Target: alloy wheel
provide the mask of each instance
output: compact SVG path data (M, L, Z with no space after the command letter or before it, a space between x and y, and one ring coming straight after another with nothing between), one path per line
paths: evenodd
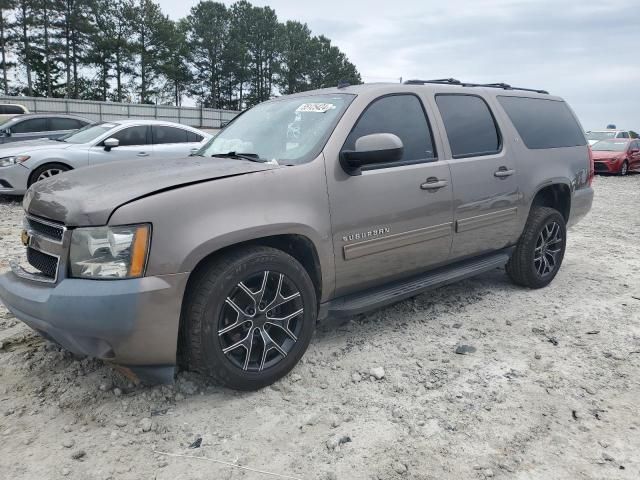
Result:
M541 277L545 277L554 272L558 265L562 248L562 230L560 226L557 222L553 221L543 227L537 239L534 254L534 266L536 271Z
M229 293L225 300L218 323L218 336L224 354L231 363L245 371L260 372L275 365L284 359L294 347L302 330L304 309L300 291L292 281L282 273L270 271L264 271L252 275L237 284Z
M37 177L36 181L39 181L44 180L53 176L63 173L63 170L58 168L53 168L45 170Z
M628 171L628 165L626 161L622 163L620 174L623 176L627 175Z

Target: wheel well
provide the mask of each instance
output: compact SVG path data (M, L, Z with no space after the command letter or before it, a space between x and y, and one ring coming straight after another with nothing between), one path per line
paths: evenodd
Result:
M196 281L198 274L212 262L229 251L252 246L268 246L282 251L290 255L300 262L310 276L315 288L317 301L320 302L322 291L322 276L321 267L317 251L313 243L306 236L291 234L279 235L259 238L229 246L213 252L204 258L200 260L189 276L183 300L183 309L184 307L184 299L190 290L192 282ZM179 335L177 349L177 360L178 364L183 364L184 332L184 327L181 315L179 330Z
M41 168L45 166L58 165L64 166L70 170L73 170L73 167L63 162L59 161L50 161L37 166L30 173L28 181L29 185L33 184L35 180L35 175Z
M199 271L220 256L224 255L228 251L251 246L268 246L282 251L294 257L305 269L309 275L313 283L316 290L316 295L319 302L322 292L322 273L318 254L314 245L307 237L301 235L291 234L279 235L259 238L229 246L213 252L198 262L189 277L189 282L196 278Z
M554 184L545 187L538 192L534 198L532 203L532 207L537 206L541 206L553 208L559 211L563 216L566 222L568 221L571 207L571 198L569 186L562 184Z

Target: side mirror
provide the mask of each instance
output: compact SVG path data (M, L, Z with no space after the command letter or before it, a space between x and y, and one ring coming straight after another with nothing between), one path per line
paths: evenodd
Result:
M229 125L230 121L228 120L221 120L220 123L220 127L218 128L222 129Z
M6 137L10 137L12 134L10 128L8 128L3 130L2 129L2 134Z
M201 149L198 147L194 147L190 149L190 156L193 156L197 154L197 152Z
M104 147L105 151L110 151L111 149L119 146L119 140L115 138L112 137L107 139L104 142Z
M383 163L396 162L402 159L404 148L402 141L398 136L388 133L377 133L364 136L357 139L355 143L355 150L351 151L343 151L340 155L340 162L343 169L350 175L356 176L361 174L361 167L369 165Z

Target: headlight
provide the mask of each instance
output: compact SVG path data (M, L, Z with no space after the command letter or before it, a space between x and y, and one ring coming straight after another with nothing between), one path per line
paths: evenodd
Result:
M30 157L31 156L25 155L17 155L19 156L14 156L4 157L0 158L0 167L6 167L10 166L27 161Z
M150 242L150 225L144 224L142 225L107 227L94 227L78 228L73 231L71 240L70 253L71 276L84 278L105 279L138 278L144 275L146 263Z

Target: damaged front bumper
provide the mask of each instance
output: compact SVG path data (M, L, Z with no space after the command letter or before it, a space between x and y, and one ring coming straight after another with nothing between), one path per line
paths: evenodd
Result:
M121 365L141 380L156 383L172 382L175 369L179 321L182 299L188 278L187 273L120 280L92 280L65 278L54 284L33 281L19 275L15 269L0 275L0 299L15 316L45 337L54 341L73 353L99 358Z

